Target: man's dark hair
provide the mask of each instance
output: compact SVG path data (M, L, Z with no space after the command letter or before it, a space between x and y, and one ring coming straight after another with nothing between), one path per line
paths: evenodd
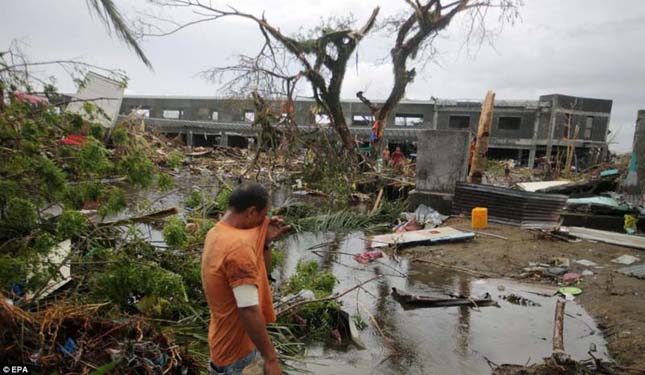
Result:
M236 212L242 212L251 207L255 207L259 212L267 206L269 197L268 191L261 184L255 183L244 183L235 188L230 194L228 202L229 208Z

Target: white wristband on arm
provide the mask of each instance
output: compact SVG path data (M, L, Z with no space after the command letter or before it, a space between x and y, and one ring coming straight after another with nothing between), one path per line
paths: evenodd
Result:
M238 308L242 308L254 306L259 305L259 298L258 289L255 285L251 284L245 284L232 288L233 292L236 302Z

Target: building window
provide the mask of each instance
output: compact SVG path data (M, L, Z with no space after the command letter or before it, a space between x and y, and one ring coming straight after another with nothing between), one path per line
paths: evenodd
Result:
M519 117L499 117L498 122L498 129L501 130L519 130L521 125L521 118Z
M593 124L594 117L590 116L589 115L586 119L584 131L584 138L586 139L590 139L592 138L592 134Z
M419 126L423 124L423 115L405 114L396 114L395 119L395 126L404 126L406 127Z
M213 111L212 110L210 119L213 121L218 121L219 119L219 115L218 111Z
M329 115L321 113L317 113L315 117L315 123L318 124L324 125L328 125L331 123Z
M247 122L254 122L255 120L255 112L253 111L248 111L248 110L244 112L244 121Z
M449 119L449 128L464 129L469 128L470 126L470 116L450 116Z
M163 111L162 115L164 119L180 119L183 111L181 110L163 110Z
M137 116L148 118L150 117L150 109L140 108L136 108L138 109L133 109L133 111L132 112Z
M352 117L352 125L371 125L374 123L375 119L373 115L363 114L354 114Z

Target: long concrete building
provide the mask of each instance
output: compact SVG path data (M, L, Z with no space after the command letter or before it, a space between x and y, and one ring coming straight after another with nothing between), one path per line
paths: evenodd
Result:
M566 147L577 126L579 130L576 142L577 161L581 166L598 161L607 153L609 126L612 104L612 100L576 97L558 94L540 96L537 100L499 100L495 102L492 133L490 138L489 155L493 158L512 158L526 165L534 166L536 158ZM123 98L120 113L124 116L135 112L144 117L146 125L170 134L182 134L189 145L211 145L215 144L242 145L240 141L254 136L259 129L250 125L254 119L253 103L249 100L211 97L127 95ZM385 139L390 145L416 141L416 135L420 129L468 129L476 135L481 109L481 101L445 100L432 98L432 100L404 100L396 107L385 134ZM351 131L366 142L369 138L371 126L374 120L368 108L358 100L344 100L343 107ZM298 99L295 104L295 118L299 127L310 128L316 124L324 126L329 123L329 118L318 113L316 103L310 99ZM276 111L280 113L281 103L272 103Z

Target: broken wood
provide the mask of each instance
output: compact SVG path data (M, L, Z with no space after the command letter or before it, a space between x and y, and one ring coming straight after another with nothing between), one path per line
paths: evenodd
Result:
M209 149L208 150L200 151L188 152L184 155L186 156L191 157L197 157L204 156L210 154L213 150L214 149Z
M444 299L410 294L399 290L393 287L392 290L392 294L395 300L399 302L404 308L433 308L440 307L463 306L479 307L490 306L498 306L497 302L491 299L489 294L484 298L477 299L464 297L458 298L448 298Z
M371 211L370 210L370 214L373 214L377 212L380 206L381 201L383 196L384 189L382 188L380 189L373 207Z
M486 169L487 163L487 154L492 125L493 107L494 105L495 93L491 91L488 91L482 106L478 130L475 142L475 148L471 163L469 177L469 182L474 183L481 183L483 175Z
M162 219L168 216L174 215L178 213L178 207L170 207L155 211L150 213L133 216L127 218L110 221L106 221L98 223L98 225L117 225L129 223L140 222L144 222L157 221Z
M567 362L570 358L568 354L566 354L564 347L564 341L563 334L564 322L565 310L566 302L558 299L556 303L555 317L554 320L553 343L552 342L553 350L552 357L554 361L558 364L562 364Z

